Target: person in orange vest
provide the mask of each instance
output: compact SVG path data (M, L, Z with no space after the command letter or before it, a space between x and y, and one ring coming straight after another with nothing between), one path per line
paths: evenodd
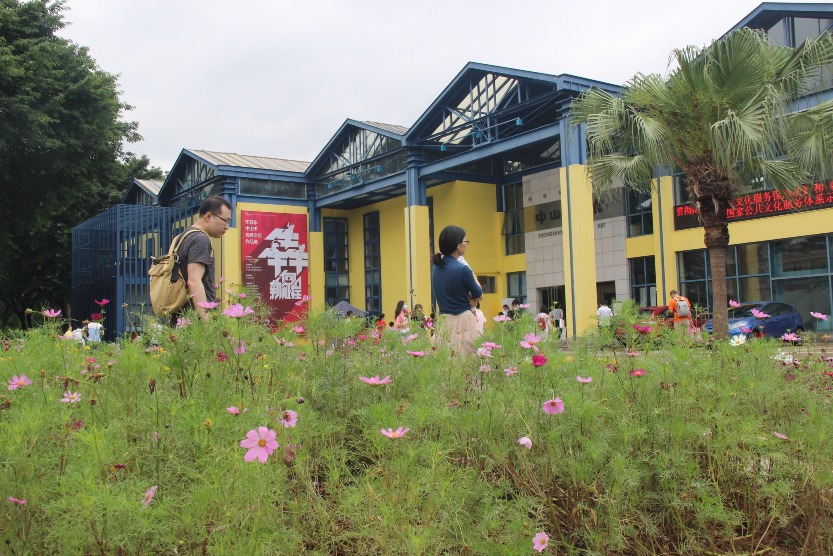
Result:
M692 323L691 308L691 304L689 300L683 296L679 295L676 290L671 290L670 294L671 300L669 301L668 308L674 314L674 328L680 330L684 330L689 333Z

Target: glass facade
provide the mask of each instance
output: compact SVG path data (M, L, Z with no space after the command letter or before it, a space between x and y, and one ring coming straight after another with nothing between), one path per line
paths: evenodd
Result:
M350 301L348 246L348 220L344 218L323 218L324 253L325 277L325 303L330 306L337 304L340 300Z
M245 194L296 199L306 199L306 185L302 183L272 180L262 180L243 178L239 178L239 193L245 195Z
M526 272L516 272L514 273L507 273L507 297L516 299L522 304L526 303L527 297L526 276Z
M521 183L503 186L504 202L504 215L503 234L505 242L505 254L508 255L520 254L525 252L524 220L523 197L523 188Z
M364 260L366 311L380 315L382 306L381 259L380 222L379 211L364 214Z
M627 187L626 205L628 237L634 237L653 233L653 223L652 198L650 193L643 193Z
M629 259L630 271L631 297L639 306L652 306L657 305L656 286L656 277L655 256L648 256Z
M507 153L504 157L503 171L506 175L538 167L549 164L561 164L561 146L560 137L557 137L554 141L550 139Z
M728 298L740 301L754 301L777 300L793 304L803 316L805 330L833 331L833 319L826 321L818 321L810 315L811 311L830 315L833 308L831 285L833 281L833 234L793 238L775 241L730 246L727 255L726 273ZM678 265L680 289L692 302L707 307L711 298L711 280L708 252L703 249L678 253Z

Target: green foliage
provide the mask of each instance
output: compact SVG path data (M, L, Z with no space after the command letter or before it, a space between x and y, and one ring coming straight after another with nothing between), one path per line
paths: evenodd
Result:
M82 553L439 554L526 554L536 531L545 531L560 554L623 554L829 551L833 538L829 492L833 487L829 361L812 347L788 348L803 362L789 361L774 342L762 341L736 347L681 340L671 332L623 332L639 320L633 306L623 305L609 329L562 352L551 337L534 344L549 359L542 368L531 365L532 351L519 346L527 331L539 331L530 317L496 326L483 338L502 346L480 356L452 356L446 348L433 349L426 330L412 337L389 330L378 338L358 320L335 319L331 310L309 314L301 336L288 325L272 334L253 317L235 319L220 315L175 329L144 323L145 339L85 348L56 336L61 326L52 322L5 342L0 363L3 381L26 373L34 382L0 397L0 535L13 554ZM258 425L275 429L280 446L264 464L245 462L239 442ZM546 415L541 404L557 396L565 402L563 414ZM286 429L280 422L286 410L298 412L298 426ZM410 427L404 438L386 438L379 429ZM391 375L392 384L372 386L358 378ZM81 393L77 404L59 402L65 390ZM145 491L158 485L156 497L143 509ZM522 435L533 440L531 451L517 444ZM9 496L29 501L22 507L5 500ZM630 374L637 368L648 373L638 379Z
M29 324L24 312L27 307L65 306L69 295L71 228L121 199L132 177L157 176L160 170L148 167L148 158L122 152L123 142L139 139L136 122L125 122L120 118L130 107L120 102L116 76L102 71L84 48L54 34L63 26L63 2L3 0L0 4L0 183L5 203L0 209L5 231L0 240L0 250L4 253L0 267L0 326L6 327L12 315L17 315L23 326Z

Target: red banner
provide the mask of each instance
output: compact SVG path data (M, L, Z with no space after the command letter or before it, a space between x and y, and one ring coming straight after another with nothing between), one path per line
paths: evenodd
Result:
M271 307L273 324L280 319L294 320L296 304L309 294L309 255L307 249L308 238L307 227L307 214L297 214L241 211L241 248L243 284L248 287L257 291L262 301Z

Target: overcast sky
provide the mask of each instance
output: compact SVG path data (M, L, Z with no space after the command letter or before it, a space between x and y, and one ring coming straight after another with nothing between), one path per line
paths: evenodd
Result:
M126 146L129 151L149 155L152 164L168 171L183 147L311 161L347 117L410 126L468 61L554 74L567 73L620 85L638 72L666 72L670 50L692 44L701 46L725 33L759 4L758 0L642 0L456 1L308 0L304 1L246 0L68 0L65 18L69 24L60 34L87 48L103 70L118 75L123 101L135 107L125 118L137 121L144 141Z

